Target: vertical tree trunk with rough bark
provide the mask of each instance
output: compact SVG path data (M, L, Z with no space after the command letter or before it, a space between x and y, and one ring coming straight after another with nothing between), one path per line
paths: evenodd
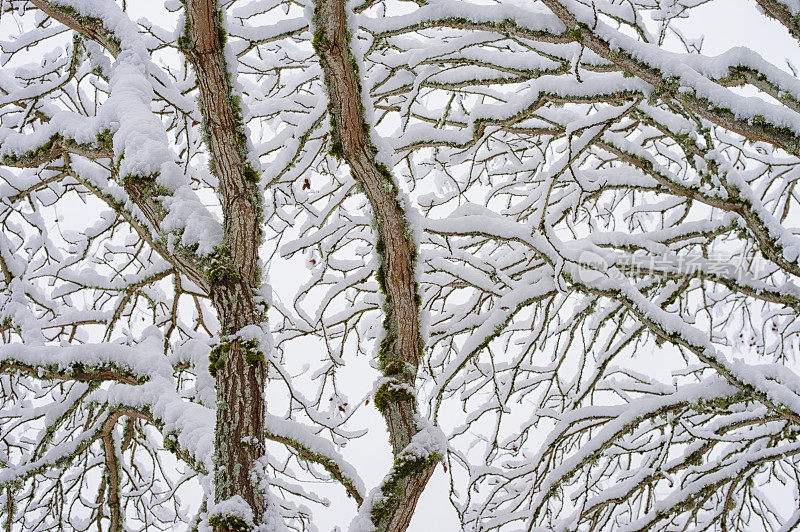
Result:
M386 421L395 460L394 468L381 488L383 500L372 508L371 519L379 531L401 532L406 530L412 518L417 502L441 457L434 455L410 460L403 451L421 429L417 415L415 383L422 343L419 331L419 303L414 268L417 251L399 198L400 192L389 169L376 159L377 150L368 137L370 125L365 121L358 68L350 48L345 0L316 0L314 46L324 70L333 129L331 153L348 164L355 179L360 183L371 205L378 235L377 250L380 262L378 280L385 297L385 335L379 354L379 362L383 375L382 383L376 392L375 403Z
M216 374L217 396L215 498L217 503L240 495L252 508L255 520L259 521L264 509L264 498L253 476L253 464L264 454L264 401L265 367L262 347L249 345L244 341L226 337L247 326L259 324L263 319L263 312L254 300L254 289L259 282L258 255L260 232L261 195L257 184L258 174L247 160L247 142L241 110L224 54L224 33L222 8L213 0L187 0L185 33L179 41L185 54L195 69L200 96L199 100L211 162L211 170L218 179L224 219L224 243L211 258L207 270L212 299L222 327L223 342L212 354L212 369ZM216 530L229 530L234 521L222 515L213 520Z

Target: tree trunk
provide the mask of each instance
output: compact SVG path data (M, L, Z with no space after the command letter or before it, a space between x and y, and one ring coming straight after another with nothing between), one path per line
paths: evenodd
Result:
M265 453L264 431L265 410L264 393L266 372L263 356L253 358L252 353L237 340L227 343L226 351L216 364L216 381L217 407L215 437L215 500L220 502L239 495L252 507L256 523L260 519L264 508L263 494L251 475L254 462ZM236 285L215 287L213 294L214 305L219 313L224 330L236 331L247 325L257 323L262 319L243 282ZM216 526L215 530L227 530L223 527Z
M413 515L418 500L441 457L436 455L411 458L403 452L421 428L417 420L415 383L422 343L418 325L419 307L414 268L417 251L401 204L398 199L400 192L388 168L376 159L377 150L367 136L371 125L365 122L358 68L350 50L345 0L316 0L315 21L316 28L313 44L322 64L330 103L329 110L332 120L332 155L342 158L349 166L354 177L361 185L372 206L378 237L377 250L380 262L377 276L386 301L385 337L379 352L379 362L383 375L382 384L376 393L375 403L385 417L395 459L393 470L382 486L382 499L373 505L371 519L379 531L405 532Z
M222 326L223 342L212 357L212 371L216 372L217 402L215 473L215 502L221 502L239 495L249 504L257 524L264 512L264 496L252 474L254 462L264 454L264 403L265 369L263 347L247 345L243 341L228 337L246 326L259 324L264 320L263 312L254 300L254 288L260 280L258 270L258 247L260 243L261 194L257 184L258 174L248 162L245 128L240 107L225 60L221 9L214 0L187 0L185 33L178 42L196 71L204 130L211 160L211 170L218 179L224 219L225 242L210 257L207 269L212 299ZM230 530L236 521L221 515L212 521L217 531Z

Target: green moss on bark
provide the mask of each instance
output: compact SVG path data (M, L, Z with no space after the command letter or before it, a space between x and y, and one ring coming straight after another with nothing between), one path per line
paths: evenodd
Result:
M219 515L210 516L209 520L209 524L219 529L229 532L247 532L253 529L239 516L217 514Z
M375 405L379 411L384 412L390 403L406 401L412 402L417 399L413 391L409 389L409 383L403 380L391 379L383 383L376 392L374 398Z
M402 504L403 490L403 480L411 475L424 470L440 461L442 457L437 453L433 453L423 457L414 457L401 455L395 458L395 462L389 477L381 487L382 498L373 505L371 515L372 522L377 526L384 520L390 516L398 504Z
M218 286L218 285L231 282L237 282L241 277L237 267L233 261L230 249L228 245L223 243L215 247L211 253L202 259L201 264L203 266L207 281L210 287Z
M253 339L241 340L243 339L236 339L230 340L226 339L211 350L209 357L209 372L212 376L216 377L218 371L224 367L225 360L232 347L233 342L236 342L244 355L245 361L249 364L256 364L264 362L265 358L257 340Z

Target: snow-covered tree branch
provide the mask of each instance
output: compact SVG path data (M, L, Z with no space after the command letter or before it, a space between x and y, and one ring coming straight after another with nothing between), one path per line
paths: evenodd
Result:
M160 3L107 0L9 0L0 3L0 499L5 530L321 530L330 522L354 532L434 529L420 509L426 496L448 501L463 530L791 530L800 523L800 336L800 81L791 62L800 34L800 4L787 0L748 0L755 18L786 42L786 64L771 61L743 35L725 35L728 52L705 54L703 14L724 0L351 0L172 0Z

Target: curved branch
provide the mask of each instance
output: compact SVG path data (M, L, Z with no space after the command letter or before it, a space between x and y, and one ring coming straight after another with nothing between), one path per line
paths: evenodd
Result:
M363 502L364 498L357 486L355 481L344 474L339 464L329 456L314 451L299 441L284 435L280 435L267 430L266 437L269 440L281 443L295 450L300 457L306 460L317 463L326 469L336 481L343 485L347 491L348 495L352 497L360 507Z
M386 420L395 459L393 470L381 486L382 501L370 504L371 522L381 531L406 531L417 502L441 457L434 452L410 459L405 451L422 429L418 423L415 382L422 345L419 329L419 299L414 272L417 250L399 198L401 194L389 169L377 159L378 151L370 139L370 127L363 113L361 83L356 63L350 48L345 0L316 0L314 18L316 28L313 45L323 67L329 100L333 142L330 153L344 160L363 189L372 207L378 238L377 250L380 262L377 277L385 296L385 337L381 343L378 362L384 376L376 393L375 402Z

